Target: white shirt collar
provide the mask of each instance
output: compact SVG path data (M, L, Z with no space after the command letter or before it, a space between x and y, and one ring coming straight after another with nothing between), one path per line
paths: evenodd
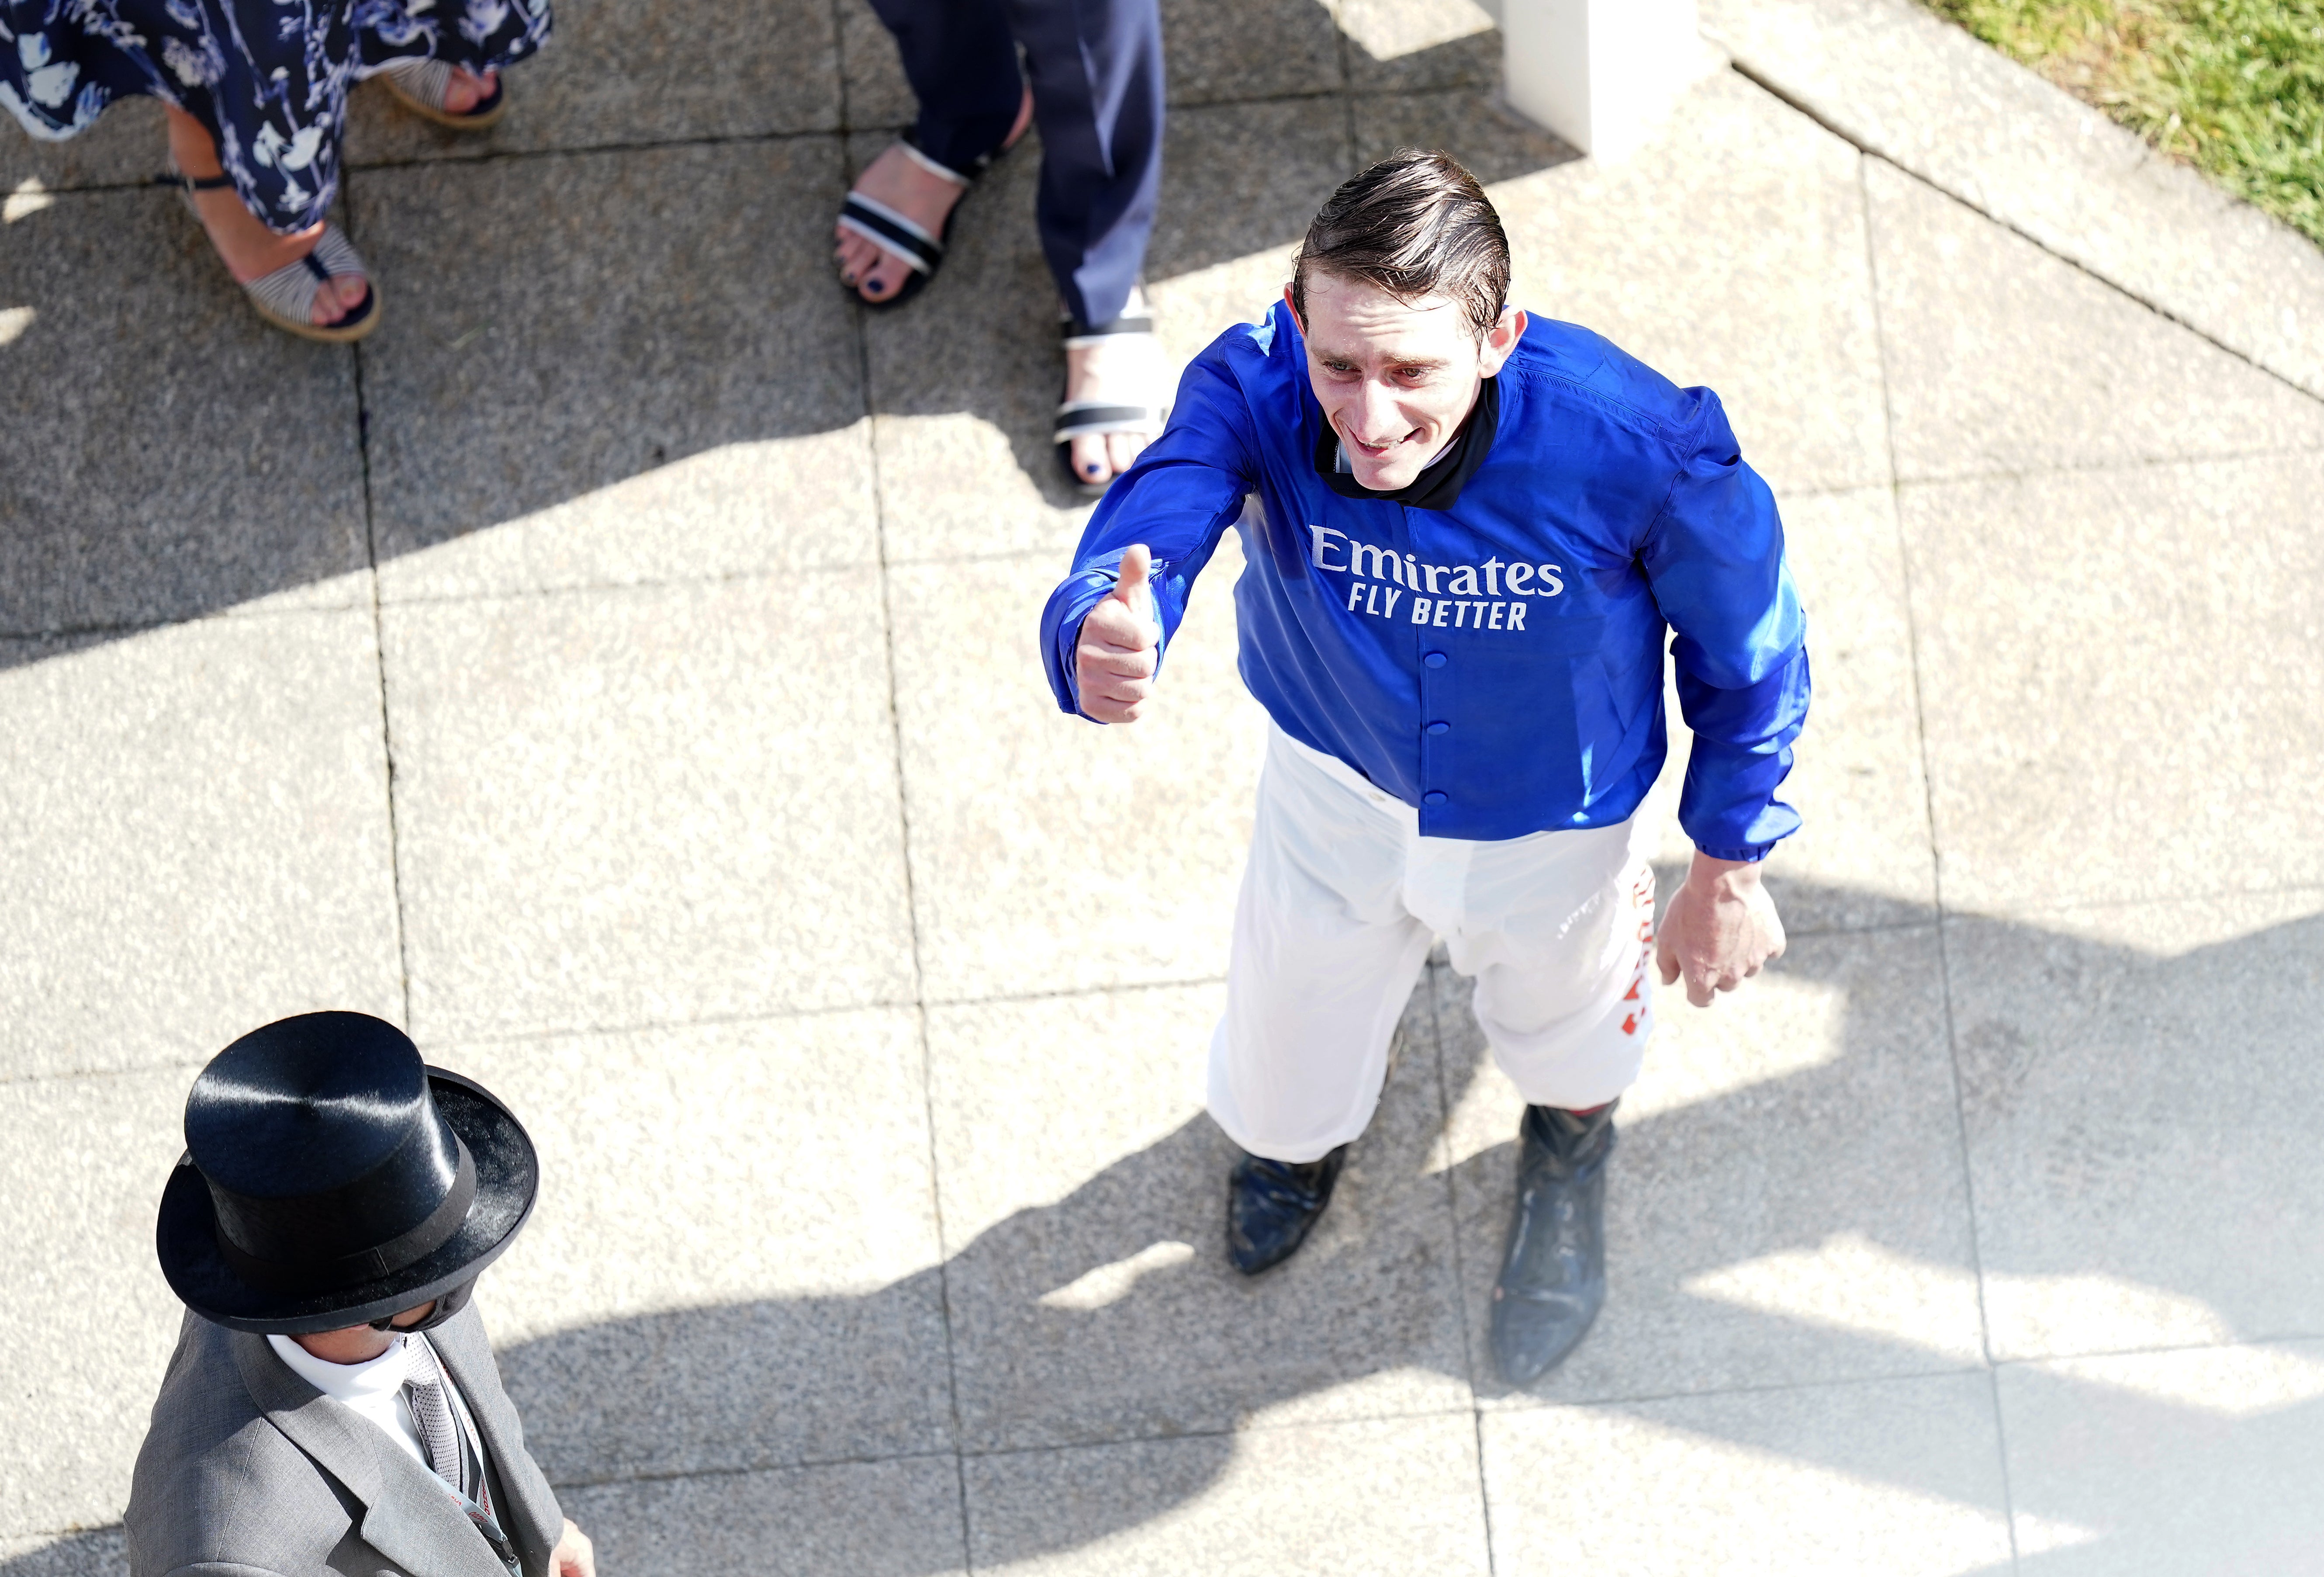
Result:
M289 1367L302 1379L326 1395L347 1404L398 1396L407 1378L406 1338L400 1334L392 1337L390 1347L380 1357L357 1364L340 1364L317 1358L288 1336L270 1333L268 1342Z

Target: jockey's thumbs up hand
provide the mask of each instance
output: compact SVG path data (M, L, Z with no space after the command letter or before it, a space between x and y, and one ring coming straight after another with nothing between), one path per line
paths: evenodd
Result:
M1076 678L1083 714L1098 721L1111 724L1136 722L1153 689L1161 632L1156 616L1149 579L1151 558L1146 545L1129 546L1121 558L1118 585L1084 618L1076 644Z

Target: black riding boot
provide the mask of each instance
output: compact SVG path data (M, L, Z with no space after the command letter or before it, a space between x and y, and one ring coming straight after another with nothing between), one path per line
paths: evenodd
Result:
M1256 1275L1289 1257L1302 1243L1328 1204L1349 1148L1343 1144L1313 1163L1284 1163L1246 1153L1231 1172L1227 1233L1229 1255L1236 1268L1247 1275Z
M1603 1218L1604 1164L1615 1147L1614 1102L1585 1115L1549 1107L1528 1105L1522 1125L1516 1202L1492 1306L1491 1336L1496 1365L1504 1379L1514 1386L1528 1385L1558 1363L1580 1343L1603 1303L1606 1292Z

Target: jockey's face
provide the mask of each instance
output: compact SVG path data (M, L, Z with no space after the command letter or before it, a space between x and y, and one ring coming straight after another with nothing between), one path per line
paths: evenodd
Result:
M1358 484L1373 491L1393 491L1408 485L1456 433L1476 402L1482 379L1497 374L1524 332L1525 314L1510 308L1480 341L1459 304L1444 296L1406 301L1372 284L1311 268L1305 279L1306 319L1302 325L1314 393L1338 437Z

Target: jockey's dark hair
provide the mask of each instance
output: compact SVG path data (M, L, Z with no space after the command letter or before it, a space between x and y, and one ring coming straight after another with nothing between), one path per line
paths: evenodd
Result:
M1310 269L1370 283L1407 302L1439 294L1457 302L1480 338L1498 321L1507 300L1510 273L1509 249L1499 216L1471 173L1446 153L1400 148L1345 181L1324 204L1310 226L1295 263L1291 296L1304 331L1307 320L1305 286Z

